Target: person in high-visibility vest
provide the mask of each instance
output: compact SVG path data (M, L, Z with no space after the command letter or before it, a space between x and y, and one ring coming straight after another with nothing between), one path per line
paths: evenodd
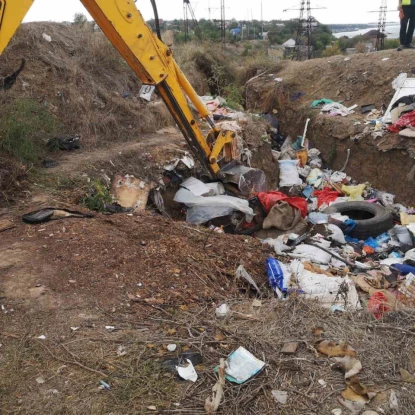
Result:
M415 0L399 0L399 8L401 21L400 36L400 45L397 50L401 51L406 48L409 49L415 49L415 47L412 43L415 27Z

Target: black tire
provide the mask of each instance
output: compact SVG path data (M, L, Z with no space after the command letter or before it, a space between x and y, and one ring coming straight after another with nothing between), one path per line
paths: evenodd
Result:
M54 210L53 208L47 208L37 211L31 212L22 216L22 220L26 223L31 224L36 224L43 223L49 221L52 216L53 216Z
M382 206L367 202L345 202L332 205L323 211L326 214L340 213L350 218L355 220L356 224L355 228L350 232L349 236L361 240L365 240L370 237L376 237L389 230L394 226L392 213Z

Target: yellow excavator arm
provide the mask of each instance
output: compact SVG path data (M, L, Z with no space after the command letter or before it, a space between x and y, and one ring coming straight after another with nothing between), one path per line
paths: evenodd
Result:
M155 86L183 134L192 151L212 177L223 179L224 175L219 170L232 161L232 143L235 133L228 131L220 131L210 118L209 113L197 94L173 58L172 50L161 41L148 27L136 6L134 0L80 0L107 37L144 84ZM35 0L0 0L0 54L2 53ZM211 127L209 134L205 137L198 124L187 102L186 96L190 99L200 115ZM219 162L219 157L223 153L224 157Z

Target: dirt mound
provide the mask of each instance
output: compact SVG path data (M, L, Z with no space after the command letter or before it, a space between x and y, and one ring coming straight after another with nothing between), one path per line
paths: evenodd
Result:
M139 140L141 134L155 131L172 123L171 118L164 105L146 104L137 97L141 83L114 48L100 31L95 31L92 25L81 26L55 23L29 23L21 26L0 59L0 75L5 76L10 74L18 68L22 58L26 58L26 65L17 82L7 94L9 100L31 99L41 104L60 121L58 135L81 135L83 147L103 145L116 141ZM42 37L44 33L53 38L50 43Z
M280 70L263 76L255 80L246 87L247 104L251 110L265 112L278 111L282 133L294 137L301 135L307 118L312 118L308 134L312 146L320 149L327 165L334 169L340 169L344 166L348 148L352 151L346 172L360 182L370 181L378 190L386 190L396 194L401 201L410 204L415 196L413 182L406 179L414 164L415 147L412 141L387 133L381 138L374 138L368 133L358 140L351 140L362 133L365 127L364 115L360 114L360 105L373 104L380 110L383 104L388 105L394 94L391 83L401 72L412 73L414 55L410 51L400 54L394 51L365 54L359 54L348 57L340 56L303 62L284 62ZM359 105L355 114L345 117L319 116L320 111L311 108L311 102L326 97L349 107L355 104ZM282 82L274 80L282 77Z
M94 219L53 222L37 226L24 225L16 217L17 228L6 233L12 242L20 234L32 234L30 240L22 243L19 249L27 249L28 244L34 248L31 264L33 272L29 279L42 279L43 283L56 297L77 296L77 302L84 298L87 302L92 298L99 300L105 308L122 307L129 301L145 306L190 304L202 300L216 301L239 292L234 280L234 271L242 262L259 283L265 283L264 264L268 249L262 247L261 243L252 241L247 245L244 238L213 233L208 229L191 228L184 223L176 222L146 213L135 217L125 215L107 216L97 215ZM13 301L13 285L24 281L16 282L16 272L26 264L15 264L11 273L6 273L3 283L6 287L6 296ZM42 272L43 263L49 264ZM71 284L71 279L77 283Z

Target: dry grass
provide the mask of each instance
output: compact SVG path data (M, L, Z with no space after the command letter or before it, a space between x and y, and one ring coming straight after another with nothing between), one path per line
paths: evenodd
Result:
M28 170L23 164L11 158L10 156L0 152L0 207L5 206L13 200L13 196L16 191L20 191L27 186L27 180Z
M159 106L147 105L136 98L142 84L101 32L94 32L90 24L83 27L52 23L29 23L21 26L8 48L0 59L0 74L5 75L11 73L16 67L21 57L27 58L27 64L17 83L10 92L12 97L30 97L40 102L62 121L62 134L80 134L85 148L116 141L138 140L141 134L155 131L171 124L172 120L167 110L163 105ZM52 43L46 42L42 37L43 32L52 37Z
M312 328L323 325L326 338L336 341L346 340L357 352L364 369L360 377L363 384L378 386L381 392L366 408L382 408L385 414L392 414L389 408L389 394L392 389L397 392L400 408L398 414L413 414L415 409L414 385L402 383L399 372L401 367L413 373L415 369L414 333L407 329L415 324L414 313L388 316L388 320L378 322L365 312L350 314L335 315L311 302L293 298L286 302L263 300L263 307L252 309L250 298L229 300L233 312L232 316L224 320L214 318L214 308L209 305L183 310L165 308L151 312L145 321L137 321L122 313L109 313L98 306L93 313L100 316L93 326L83 326L79 332L62 333L55 324L53 333L43 342L33 338L36 334L47 331L48 327L41 320L46 317L41 314L27 322L25 334L15 339L6 337L7 353L3 354L3 375L0 380L2 405L10 413L37 413L42 410L52 414L63 413L77 414L86 413L102 414L119 413L126 414L147 413L146 408L151 405L157 406L159 413L202 414L204 402L216 380L213 369L222 357L226 357L239 346L243 346L266 363L265 370L242 386L226 382L224 399L218 414L274 414L281 410L284 414L330 414L332 409L342 406L336 401L344 387L344 375L331 369L331 359L316 352ZM174 375L164 371L160 365L163 360L188 349L202 353L204 363L196 368L200 379L195 384L181 381ZM285 341L297 341L301 345L294 356L281 355L280 350ZM275 403L270 390L283 390L289 393L288 403L283 406ZM111 385L111 391L98 391L100 379ZM168 353L164 347L170 343L178 344L178 352ZM108 334L102 327L108 323L117 327L117 331ZM36 384L37 377L45 378L45 384ZM121 345L126 354L120 357L117 352ZM214 338L219 332L225 336L220 341ZM324 388L318 383L321 378L328 384Z

